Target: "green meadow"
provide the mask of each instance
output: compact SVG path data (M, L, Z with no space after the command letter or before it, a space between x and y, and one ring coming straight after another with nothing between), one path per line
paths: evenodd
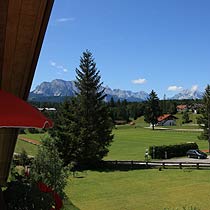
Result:
M206 170L165 169L161 171L157 169L148 169L146 170L120 171L105 172L91 171L79 174L79 178L70 177L66 192L73 204L81 210L158 210L162 210L166 209L175 210L184 210L183 206L187 210L194 210L189 207L197 207L195 210L206 210L210 209L210 172Z
M185 210L199 209L208 210L210 205L210 171L206 170L174 169L165 169L161 171L157 169L148 169L146 170L114 171L94 171L80 172L77 178L70 177L66 192L75 206L82 210L132 210L162 210L166 209L181 210ZM151 129L143 128L140 126L120 126L113 131L115 137L106 160L144 160L145 149L152 145L171 144L193 141L197 142L200 149L207 149L208 145L206 141L201 141L197 139L199 132L186 131L160 130L151 131Z
M65 203L65 210L155 210L206 210L210 209L210 170L182 169L164 169L160 171L157 169L145 169L147 170L113 171L90 171L78 172L76 177L70 176L66 189L66 193L70 201ZM200 149L207 149L208 145L207 141L198 140L199 131L186 131L168 130L152 130L148 128L144 128L146 125L141 119L137 121L135 126L126 125L117 127L113 130L114 140L110 148L110 153L103 159L108 160L144 160L145 151L150 145L173 144L185 142L196 142ZM32 145L18 140L16 148L16 152L25 147L29 154L35 154L37 146ZM189 128L198 128L192 125ZM33 138L32 134L29 138ZM36 136L35 138L41 138Z
M151 129L147 128L143 128L131 126L121 126L113 131L114 135L114 140L111 147L110 146L110 151L107 157L104 158L107 160L143 160L144 158L145 151L149 146L158 145L162 145L177 144L187 142L196 142L199 146L200 149L208 149L208 145L207 141L198 140L197 136L201 133L200 132L194 131L187 131L165 130L156 130L152 131Z

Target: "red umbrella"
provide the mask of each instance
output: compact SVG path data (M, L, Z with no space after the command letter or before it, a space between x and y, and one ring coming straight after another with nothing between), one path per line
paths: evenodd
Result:
M41 192L52 193L53 198L55 202L55 208L50 209L52 210L60 210L62 208L63 204L61 197L53 190L45 184L43 182L39 182L38 184L38 188L39 188Z
M0 127L11 127L16 128L14 127L21 128L29 128L33 127L34 128L48 128L53 127L53 125L52 121L45 117L40 111L21 99L5 91L1 90L0 91L0 101L1 99L0 106Z

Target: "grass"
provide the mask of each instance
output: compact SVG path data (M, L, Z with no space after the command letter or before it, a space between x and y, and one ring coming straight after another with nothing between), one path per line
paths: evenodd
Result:
M18 136L25 138L27 138L35 140L40 141L48 135L45 133L39 133L35 134L27 133L25 134L21 134Z
M172 169L163 169L161 172L156 169L150 169L146 170L116 171L103 172L95 171L79 172L78 178L70 177L65 191L70 201L65 201L65 210L108 210L144 210L185 209L192 210L194 206L197 209L204 210L209 209L210 203L209 197L210 195L210 178L208 170ZM135 126L118 126L113 132L115 136L108 155L105 160L143 160L146 148L153 145L183 143L181 142L196 141L201 149L207 149L208 145L207 141L201 141L197 139L199 132L185 131L184 132L169 130L153 130L144 128L146 123L139 118ZM29 154L36 152L36 146L18 140L16 148L17 152L23 146ZM30 136L26 135L27 138L37 138L37 136Z
M101 210L105 209L114 210L147 210L182 209L197 209L204 210L209 209L210 202L209 197L210 178L208 170L170 169L159 171L155 169L150 170L116 171L104 172L88 171L87 174L83 173L78 176L81 178L70 178L66 192L72 203L82 210ZM136 128L131 126L118 126L113 132L115 137L108 155L105 159L128 160L140 160L144 159L145 149L152 145L171 144L193 141L197 142L201 149L206 149L208 145L206 141L199 141L197 138L200 132L183 132L160 130L154 130L142 128L143 122L138 122Z
M184 170L172 169L174 170L167 169L159 172L157 169L151 169L147 170L138 170L123 172L122 171L106 172L88 171L84 178L70 178L66 192L69 196L74 204L75 205L82 210L129 210L163 210L164 208L173 209L181 209L185 207L197 206L197 209L204 210L209 209L210 203L209 196L210 180L209 171L205 170Z
M21 150L25 150L26 151L28 155L33 155L34 157L37 153L38 146L28 143L18 139L16 144L15 151L16 153L20 153L23 151Z
M187 142L196 142L199 146L200 149L208 149L208 145L207 141L198 140L197 136L201 133L197 132L187 131L183 132L170 130L154 130L137 127L137 128L130 126L118 126L118 129L113 130L114 136L114 140L111 147L110 146L110 151L107 157L105 157L105 160L143 160L144 158L145 151L149 146L156 145L160 145L165 144L165 145L182 143Z
M20 153L23 149L24 150L28 153L27 154L35 156L37 153L38 146L34 145L30 143L25 142L19 139L18 139L16 144L15 151L16 153ZM28 133L26 134L20 134L19 137L31 139L39 141L46 136L48 135L46 134L34 134Z

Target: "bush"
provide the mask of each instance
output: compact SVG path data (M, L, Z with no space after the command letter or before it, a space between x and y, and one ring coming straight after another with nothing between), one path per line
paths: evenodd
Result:
M30 179L35 182L42 182L59 194L63 199L64 195L64 189L67 183L67 181L70 171L71 167L69 166L64 167L63 165L64 165L63 161L60 159L59 154L54 144L54 139L50 138L42 139L42 143L38 149L38 153L37 154L32 162L30 170Z
M192 142L193 143L187 143L172 145L153 146L150 146L149 149L149 155L154 159L162 159L176 157L180 157L185 156L187 151L190 149L198 149L198 145L197 144ZM167 158L166 156L167 153Z
M36 183L32 183L28 181L28 180L21 176L17 176L15 180L8 183L7 184L7 189L3 192L5 200L7 207L8 210L36 210L51 210L54 203L53 196L49 193L45 193L40 191Z
M22 153L15 153L13 157L13 164L16 166L21 166L25 167L26 166L31 165L31 163L33 159L33 157L29 157L27 153L23 148L21 152Z

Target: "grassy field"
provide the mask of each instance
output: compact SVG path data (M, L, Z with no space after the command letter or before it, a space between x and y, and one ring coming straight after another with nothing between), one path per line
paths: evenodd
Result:
M187 142L197 142L200 149L208 149L208 145L207 141L198 140L197 136L201 133L200 132L184 131L162 130L154 130L138 127L136 128L132 126L118 126L118 128L113 131L115 137L111 147L110 146L110 151L107 157L104 158L107 160L143 160L144 158L145 151L149 146L166 144L165 145L182 143Z
M19 137L27 138L32 139L39 141L40 141L44 138L48 136L46 133L37 133L35 134L28 133L24 134L20 134Z
M20 153L23 150L28 151L26 152L30 155L34 155L33 156L37 154L37 148L38 148L37 146L23 141L19 139L18 138L16 145L15 151L16 153ZM42 141L40 140L47 136L47 134L32 134L28 133L26 134L20 134L19 137L33 139L33 140Z
M148 169L146 170L114 171L93 171L79 172L77 178L70 177L66 189L66 193L70 201L66 203L66 210L113 210L164 210L164 208L172 210L183 210L183 207L187 207L186 210L191 210L190 206L202 210L208 210L210 205L210 173L208 170L172 169L165 169L161 171L157 169ZM199 132L166 130L157 130L153 131L145 127L146 123L139 119L135 126L119 126L113 130L114 136L114 140L110 148L110 151L105 160L144 160L145 149L152 145L171 144L193 141L197 142L201 149L207 149L208 145L207 141L201 141L197 139ZM23 147L30 153L35 153L36 146L20 141L17 142L16 151ZM31 138L35 137L26 135L25 137ZM76 206L71 206L71 201Z
M177 210L185 208L190 210L191 206L201 210L209 210L210 202L209 198L210 194L210 172L207 170L194 170L184 169L180 170L174 169L167 169L160 171L156 169L151 170L117 171L104 172L92 171L79 174L79 178L70 178L68 187L66 189L67 194L75 206L82 210L101 210L105 209L114 210L163 210L164 208ZM172 144L193 141L197 142L201 149L207 149L207 142L197 140L198 132L191 132L187 131L183 132L159 130L144 129L141 123L136 128L131 126L119 126L113 131L115 136L114 141L111 147L108 156L104 159L119 160L140 160L144 159L145 149L151 145Z
M33 155L33 156L37 154L37 148L38 148L37 146L23 141L18 139L16 144L15 151L16 153L20 153L24 150L26 151L28 155Z
M126 125L124 126L119 126L113 130L114 138L113 142L110 148L110 151L107 157L103 158L106 160L143 160L144 158L145 151L149 146L156 145L160 145L164 144L166 145L170 144L174 144L186 142L197 142L200 149L208 149L208 145L207 141L198 140L197 136L199 135L199 132L185 131L161 130L156 130L152 131L151 129L145 128L141 126L135 126L137 127ZM20 152L23 148L31 155L35 155L37 151L37 146L18 140L16 146L16 152ZM47 134L22 134L19 136L23 137L33 139L40 141Z
M206 210L210 209L210 178L209 171L205 170L189 170L167 169L160 171L157 169L150 169L146 170L122 171L106 172L88 171L87 173L80 174L80 178L70 178L66 192L75 206L82 210L151 210L163 210L166 208L176 210L183 210L183 207L196 207L201 210Z

